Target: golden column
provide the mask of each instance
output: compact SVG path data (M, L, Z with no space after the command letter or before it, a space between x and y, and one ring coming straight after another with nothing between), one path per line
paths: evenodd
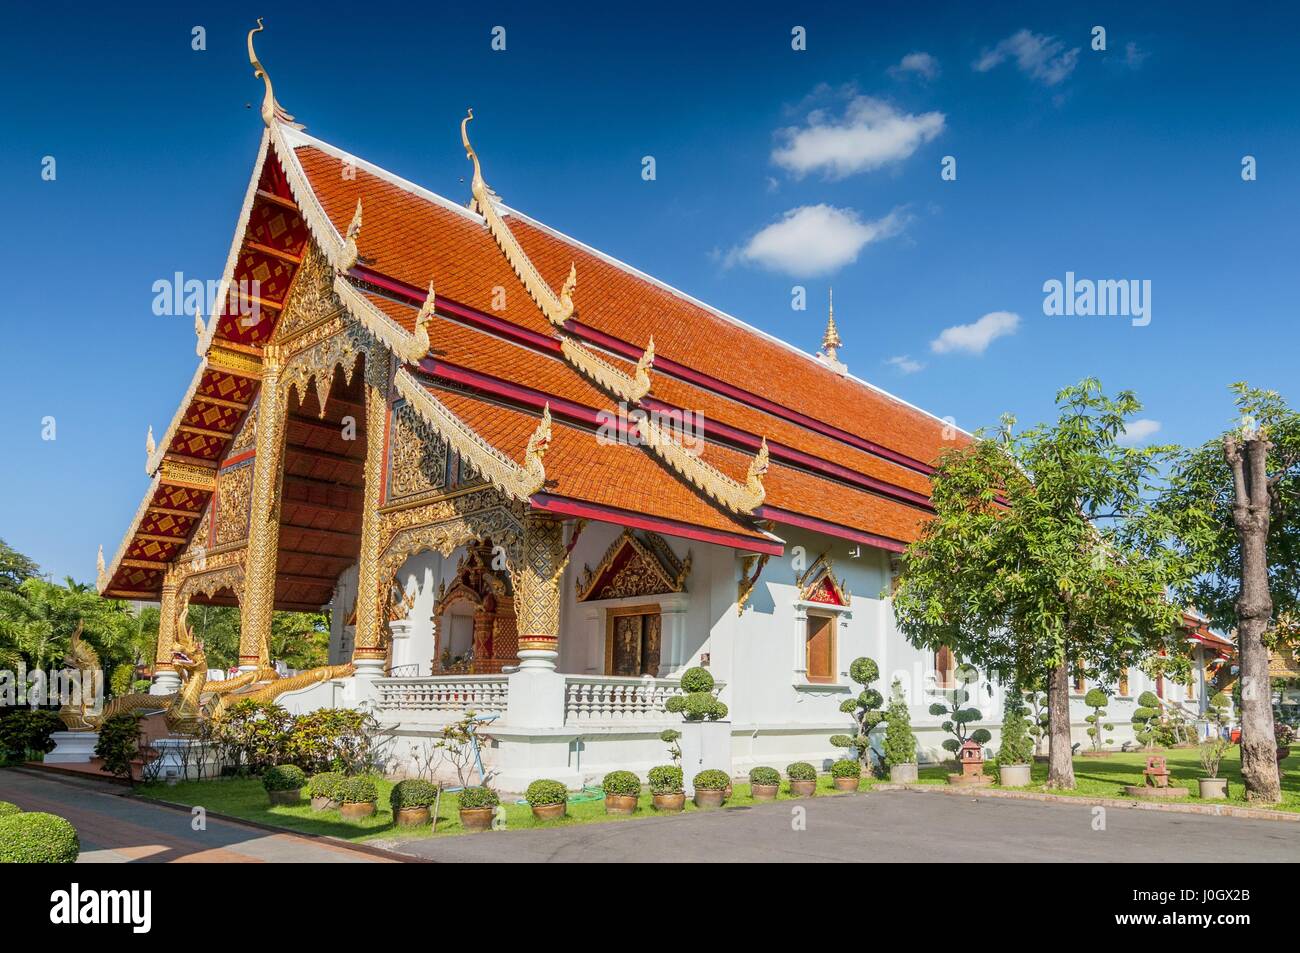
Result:
M179 610L178 603L179 579L174 566L169 566L165 573L161 593L158 635L156 642L153 685L151 694L168 694L179 689L180 683L179 674L172 662L172 656Z
M548 515L531 513L526 516L520 565L514 574L516 590L515 607L518 623L520 669L555 670L557 661L560 614L560 579L568 559L563 543L562 523Z
M380 587L387 582L379 578L382 485L390 363L386 352L377 347L369 350L365 358L366 450L364 474L364 495L359 560L353 660L360 674L376 677L383 674L387 651L384 638L386 601Z
M274 607L280 515L281 464L285 424L284 395L281 385L282 356L278 347L268 345L264 350L256 423L256 447L251 494L244 597L241 607L239 666L242 671L252 670L269 658L269 643Z

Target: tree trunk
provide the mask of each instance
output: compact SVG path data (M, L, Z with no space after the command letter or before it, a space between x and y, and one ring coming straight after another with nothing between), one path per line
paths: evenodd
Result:
M1076 785L1072 760L1072 745L1069 703L1070 674L1068 660L1064 659L1050 674L1047 686L1049 726L1049 772L1046 787L1051 788L1073 789Z
M1267 470L1268 441L1258 437L1248 438L1242 447L1233 436L1225 439L1225 456L1233 472L1235 493L1233 519L1240 546L1241 579L1237 604L1238 628L1237 636L1242 688L1241 725L1241 766L1247 801L1275 803L1281 799L1268 668L1270 655L1262 640L1271 620L1273 605L1269 588L1267 548L1271 506Z

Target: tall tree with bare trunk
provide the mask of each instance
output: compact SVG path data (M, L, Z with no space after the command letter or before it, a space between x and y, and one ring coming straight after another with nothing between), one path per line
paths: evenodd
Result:
M1241 761L1247 800L1276 803L1280 798L1269 672L1270 653L1295 644L1300 593L1300 416L1276 393L1233 384L1240 420L1234 428L1182 457L1161 508L1177 521L1181 546L1196 562L1198 569L1182 595L1223 629L1236 629L1241 683Z
M1058 420L1015 433L1013 418L1005 417L999 431L944 454L931 483L935 515L906 554L893 601L899 627L914 644L933 649L947 645L961 658L1007 683L1047 685L1049 726L1049 786L1074 788L1069 697L1071 673L1079 666L1092 677L1114 682L1122 671L1164 650L1172 659L1183 655L1179 626L1182 611L1168 598L1169 589L1186 580L1186 558L1166 543L1171 533L1170 519L1150 506L1173 448L1125 446L1125 425L1141 408L1132 392L1106 397L1097 381L1088 379L1057 394Z

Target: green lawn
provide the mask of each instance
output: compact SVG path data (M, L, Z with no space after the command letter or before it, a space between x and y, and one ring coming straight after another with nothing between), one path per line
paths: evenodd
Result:
M306 800L299 806L271 806L259 780L251 779L222 779L218 780L145 785L135 789L138 796L190 806L201 806L210 811L309 834L328 835L356 842L378 839L409 839L467 833L460 826L456 795L444 794L435 831L433 825L414 828L395 827L388 799L393 782L376 778L380 793L376 816L361 823L345 822L336 811L316 812ZM649 792L642 792L636 814L628 816L609 816L604 813L603 799L569 804L566 817L552 821L541 821L534 818L528 804L505 803L507 830L559 827L594 822L616 822L656 815ZM727 807L754 805L748 784L736 782ZM834 795L833 782L828 774L818 780L818 795ZM693 813L696 809L688 798L684 811ZM783 786L778 800L790 799ZM872 783L866 780L861 787L865 790Z
M380 794L376 816L360 823L344 822L335 811L315 812L307 801L297 806L271 806L259 781L253 778L144 785L136 789L137 796L186 805L308 834L327 835L356 842L378 839L407 839L462 834L455 795L444 795L436 827L396 828L387 800L393 782L377 778ZM1137 752L1101 758L1075 758L1077 790L1052 792L1069 796L1124 797L1123 785L1139 784L1147 755ZM657 815L648 792L642 792L636 814L629 816L606 816L601 799L570 804L566 818L539 822L526 804L505 803L507 829L512 830L596 822L616 822ZM1174 784L1188 787L1191 793L1184 803L1228 803L1245 806L1239 768L1239 749L1233 748L1225 758L1220 773L1229 779L1229 801L1204 801L1197 796L1195 779L1203 775L1196 749L1173 749L1164 751ZM1276 809L1300 813L1300 754L1283 761L1283 801ZM923 784L944 784L950 769L939 765L921 768L918 781ZM747 783L736 782L727 807L740 807L755 804ZM1024 790L1043 792L1048 765L1036 762L1032 769L1033 784ZM818 795L835 795L830 775L821 775L818 782ZM859 790L868 790L880 781L864 777ZM779 800L790 800L783 782ZM695 812L695 806L687 800L685 812ZM986 766L987 772L996 775L996 767Z

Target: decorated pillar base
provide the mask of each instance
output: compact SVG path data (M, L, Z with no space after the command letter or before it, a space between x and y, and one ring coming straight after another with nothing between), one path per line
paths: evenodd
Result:
M169 666L165 668L161 667L156 668L153 680L148 693L154 695L168 695L179 691L181 686L181 680L177 671Z
M556 670L558 661L558 646L554 644L538 643L523 643L518 651L519 669L553 672Z
M386 651L363 650L354 651L353 662L356 670L355 674L358 679L371 680L384 677L386 664Z
M391 641L392 668L395 673L400 671L405 674L406 668L417 661L413 656L411 635L414 625L410 619L401 619L388 622Z

